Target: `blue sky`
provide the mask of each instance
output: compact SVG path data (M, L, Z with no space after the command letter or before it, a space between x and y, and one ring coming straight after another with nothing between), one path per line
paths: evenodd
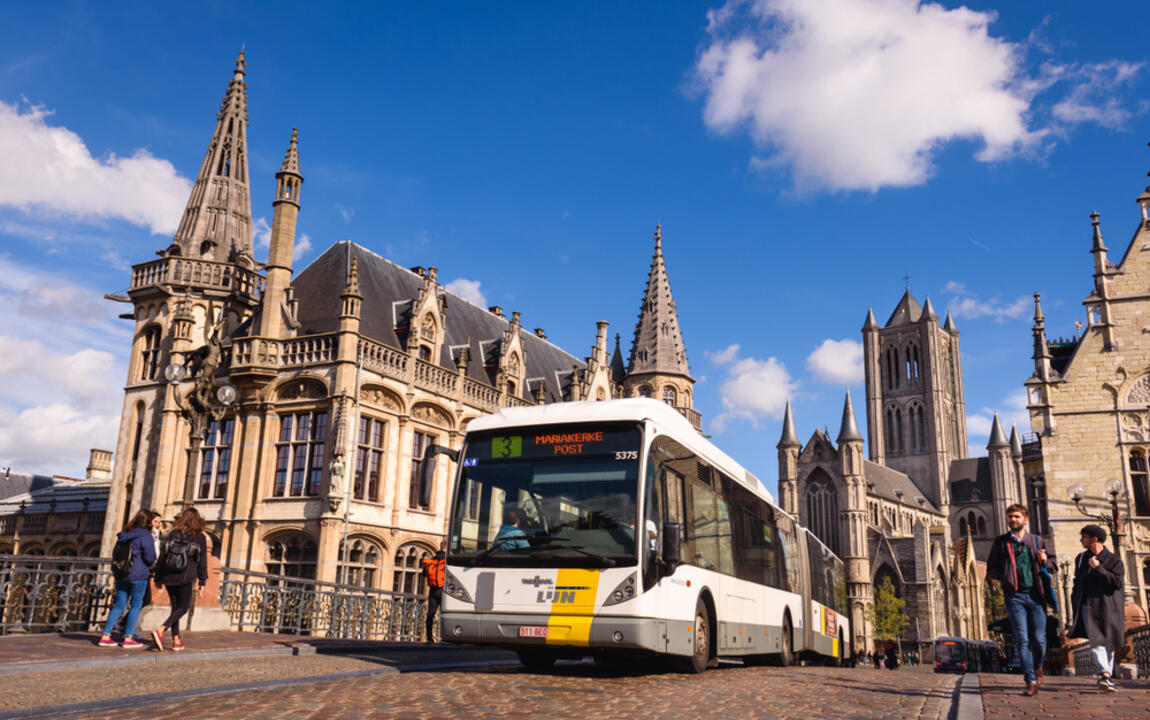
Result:
M608 320L628 348L644 286L656 221L663 223L664 247L706 432L775 490L778 423L789 396L803 441L819 426L837 430L847 387L862 410L860 330L870 305L884 323L905 289L953 312L962 337L971 454L983 454L993 410L1028 431L1021 384L1030 375L1032 292L1042 292L1050 335L1071 335L1092 282L1090 211L1099 210L1111 255L1124 251L1137 222L1136 198L1150 168L1150 73L1144 11L1136 2L919 4L911 0L764 0L756 2L314 4L310 3L7 3L0 40L0 467L82 476L89 446L114 447L130 327L102 294L126 289L130 267L169 243L207 144L237 51L246 46L253 216L270 222L273 182L293 127L299 127L303 188L297 270L333 242L349 238L403 265L436 265L442 279L487 304L522 311L524 323L580 357L589 353L597 320Z

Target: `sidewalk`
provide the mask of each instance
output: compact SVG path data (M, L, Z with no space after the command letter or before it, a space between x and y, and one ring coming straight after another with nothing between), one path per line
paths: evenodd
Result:
M1119 693L1103 693L1098 691L1094 677L1077 677L1047 676L1038 695L1034 698L1021 696L1024 686L1021 675L979 674L982 702L986 718L997 720L1008 718L1041 718L1051 720L1097 718L1105 720L1144 720L1150 716L1150 679L1118 681Z
M99 633L82 633L15 635L0 636L0 675L18 674L84 668L109 667L147 663L239 658L249 656L306 655L318 652L403 653L435 647L425 644L325 638L264 633L221 632L184 632L186 650L176 653L168 649L161 653L154 650L149 641L143 649L98 648Z

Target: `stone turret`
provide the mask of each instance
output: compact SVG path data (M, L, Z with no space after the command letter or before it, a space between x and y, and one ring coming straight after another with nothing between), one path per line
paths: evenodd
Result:
M291 138L281 168L276 174L276 186L267 270L267 278L258 330L260 336L276 338L284 337L288 328L293 329L296 324L288 299L297 222L300 209L300 188L304 179L299 171L298 146L298 131L293 127Z
M797 517L799 511L797 497L797 463L801 446L796 433L789 399L786 404L781 438L777 445L778 455L778 467L779 499L780 505L784 510Z

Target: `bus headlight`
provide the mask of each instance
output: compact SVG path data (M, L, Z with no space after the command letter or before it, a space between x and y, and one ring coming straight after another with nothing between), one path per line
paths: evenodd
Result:
M445 570L445 579L444 590L446 594L458 600L468 603L473 603L473 601L461 582L452 574L450 570Z
M636 573L631 573L624 581L614 588L603 603L604 607L619 604L635 597L636 593L636 583L637 577Z

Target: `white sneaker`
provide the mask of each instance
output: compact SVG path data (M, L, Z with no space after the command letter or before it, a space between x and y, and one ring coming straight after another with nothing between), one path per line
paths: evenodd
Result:
M1100 691L1110 693L1117 692L1117 688L1111 678L1103 677L1098 680L1097 686Z

